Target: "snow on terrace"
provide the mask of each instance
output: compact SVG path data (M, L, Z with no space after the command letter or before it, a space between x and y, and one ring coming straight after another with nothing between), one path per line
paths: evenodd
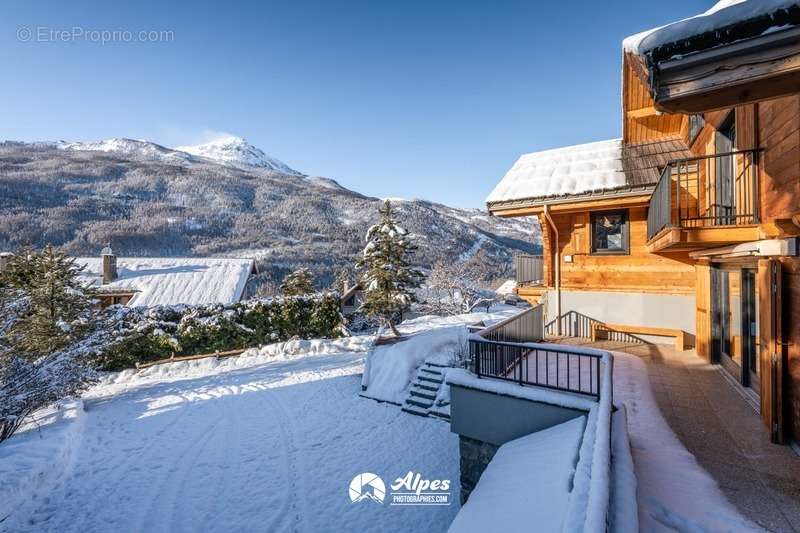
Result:
M618 188L627 184L622 162L622 139L614 139L530 153L522 155L505 175L486 199L487 203L583 193L592 191Z
M635 54L645 54L661 46L683 40L694 36L724 28L738 22L773 13L797 4L797 0L720 0L707 11L695 16L630 36L623 40L623 50Z
M458 480L458 440L444 421L403 414L398 407L358 397L359 377L365 352L363 340L336 340L267 348L254 351L251 362L269 361L243 368L195 365L166 365L145 375L125 374L95 387L84 397L85 409L80 416L40 421L41 429L31 427L0 445L0 521L0 531L74 532L109 531L378 531L440 532L446 530L458 510L458 505L422 507L381 505L370 501L351 503L347 490L351 479L364 472L376 473L387 485L411 471L430 479ZM42 476L17 483L7 482L37 461L48 467L38 469ZM10 502L4 490L20 490L24 489ZM75 427L69 432L64 427L71 419ZM36 458L29 452L36 443Z
M514 440L502 445L481 476L480 481L467 502L450 527L450 531L459 533L501 531L508 533L534 531L562 531L566 515L574 470L587 417L580 417L564 423Z
M78 257L76 263L87 267L81 275L88 284L96 288L118 291L131 290L137 292L128 305L135 306L145 306L183 304L232 303L240 300L248 278L253 268L253 261L249 259L217 258L145 258L121 257L117 258L118 278L109 284L102 284L102 259L98 257Z

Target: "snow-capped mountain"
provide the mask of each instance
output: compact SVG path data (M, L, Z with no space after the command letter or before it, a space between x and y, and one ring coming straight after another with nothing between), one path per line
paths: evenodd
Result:
M252 145L242 138L229 136L203 144L169 148L150 141L125 138L114 138L90 142L61 142L53 143L45 142L33 143L41 147L54 146L62 150L79 151L95 151L120 154L136 158L175 164L206 161L244 169L264 169L291 175L302 175L278 159L268 156L260 149Z
M38 247L50 243L61 246L73 255L94 256L109 243L122 256L197 256L216 255L255 257L264 280L279 280L292 269L302 266L311 268L322 285L329 282L338 269L351 264L361 255L365 231L376 221L381 200L347 189L332 179L273 169L286 167L256 149L251 151L242 140L187 148L198 155L141 140L111 139L94 143L0 142L0 251L13 250L27 243ZM538 227L532 220L492 218L483 210L453 208L426 200L393 198L392 202L404 227L414 234L417 247L414 265L429 269L435 262L471 261L493 278L509 278L514 252L533 253L539 245Z
M53 144L58 148L63 150L112 152L149 160L169 162L196 161L196 158L188 153L171 149L149 141L124 138L112 138L109 139L91 142L59 142Z
M252 145L240 137L231 136L214 140L204 144L189 146L180 146L174 149L176 150L239 168L263 168L288 174L300 175L301 174L278 159L268 156L260 149Z

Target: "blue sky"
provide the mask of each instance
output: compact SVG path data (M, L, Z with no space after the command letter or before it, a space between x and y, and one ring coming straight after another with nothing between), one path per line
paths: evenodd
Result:
M5 69L0 91L0 140L93 140L110 137L146 138L168 146L203 142L223 133L237 134L302 172L330 177L364 194L424 198L462 207L480 207L493 186L521 153L620 136L620 42L626 35L705 11L713 2L696 0L653 2L625 0L553 2L385 1L186 2L30 1L5 3L0 24L0 60ZM163 42L98 42L92 30L170 31L174 37ZM65 30L76 39L53 37L50 30Z

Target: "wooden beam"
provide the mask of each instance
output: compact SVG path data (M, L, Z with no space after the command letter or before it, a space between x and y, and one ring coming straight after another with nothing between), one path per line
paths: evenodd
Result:
M594 343L597 339L597 335L598 331L614 332L623 333L671 337L675 337L675 348L679 351L684 351L690 348L691 343L688 342L691 335L679 329L657 327L645 326L636 326L619 324L593 323L592 325L591 338Z
M662 251L693 250L702 248L760 240L760 228L756 224L746 226L730 226L695 228L669 228L661 232L647 243L647 248L650 253L654 253Z
M653 106L649 106L641 108L627 111L627 117L634 119L639 119L651 117L656 116L662 114Z

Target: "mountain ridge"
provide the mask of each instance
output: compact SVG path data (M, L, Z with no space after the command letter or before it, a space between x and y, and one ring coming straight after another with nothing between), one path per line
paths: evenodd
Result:
M117 139L96 144L0 142L0 250L13 250L21 245L58 244L74 255L95 255L109 242L119 255L150 256L232 255L256 257L265 280L275 281L299 265L311 268L323 283L330 281L337 270L353 264L361 252L365 230L378 218L377 208L381 200L348 189L329 178L277 171L266 167L216 161L144 141ZM404 226L417 236L418 251L413 261L422 268L429 268L437 261L472 261L486 272L487 279L510 276L513 253L531 253L538 248L538 226L528 219L498 219L481 210L456 208L424 200L403 200L395 205Z

